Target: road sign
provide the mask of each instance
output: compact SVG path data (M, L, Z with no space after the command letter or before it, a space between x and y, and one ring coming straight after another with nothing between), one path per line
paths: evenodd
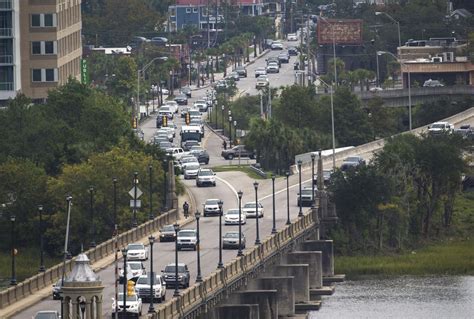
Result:
M140 208L141 206L141 200L136 200L136 201L132 199L131 201L130 199L130 207L133 208Z
M139 186L135 186L129 191L129 195L133 198L135 198L135 187L136 189L136 198L138 198L144 193L137 187Z

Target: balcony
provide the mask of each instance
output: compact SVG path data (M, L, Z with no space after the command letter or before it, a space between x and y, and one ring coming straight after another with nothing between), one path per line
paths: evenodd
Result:
M12 37L12 28L0 28L0 37Z
M0 91L13 91L14 87L13 82L0 82Z
M11 10L13 5L12 4L13 1L11 0L0 0L0 11L3 10Z

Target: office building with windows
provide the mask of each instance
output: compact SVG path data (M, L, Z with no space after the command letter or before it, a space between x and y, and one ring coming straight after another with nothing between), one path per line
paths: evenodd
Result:
M47 96L48 91L66 83L70 77L80 79L80 63L82 55L81 34L82 25L81 18L81 0L0 0L0 104L22 92L35 101L43 101Z

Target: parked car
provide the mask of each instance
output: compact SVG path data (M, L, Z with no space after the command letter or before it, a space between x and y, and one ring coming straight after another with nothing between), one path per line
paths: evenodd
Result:
M351 168L354 168L359 166L360 165L365 165L366 162L365 161L362 157L358 156L351 156L353 157L348 157L344 159L340 169L342 170L340 171L345 171Z
M258 202L257 206L255 202L248 202L243 206L242 210L246 215L247 218L253 217L254 219L256 216L258 211L258 217L260 218L264 216L264 210L263 205L259 202Z
M240 79L240 77L238 73L234 71L234 72L229 73L226 77L226 79L235 81L239 81Z
M113 316L115 313L116 303L117 305L117 309L119 313L123 313L124 301L126 297L126 307L127 319L130 313L131 314L132 314L138 318L142 315L142 299L137 296L139 295L136 294L124 296L124 294L119 292L118 297L118 301L113 298L111 299L113 300L112 307L112 312Z
M189 98L193 97L192 96L192 91L190 87L189 86L186 86L182 87L180 91L182 91L180 92L184 94Z
M262 75L267 75L267 72L265 67L258 67L257 69L256 67L255 74L255 78L257 78Z
M197 231L194 229L183 229L178 232L177 237L177 248L178 250L182 250L184 248L191 248L192 250L196 250L197 248Z
M185 166L183 170L184 179L186 180L189 179L195 179L200 168L200 164L198 163L194 163L194 162Z
M221 152L221 156L225 159L227 160L231 160L237 157L249 157L250 159L254 159L255 157L255 152L253 151L247 150L244 145L239 145L235 146L230 149L224 150Z
M245 67L243 66L240 66L236 67L235 72L241 77L245 77L246 79L247 75L247 71Z
M282 42L281 42L277 40L275 41L273 41L270 47L271 47L272 50L282 50L284 49L283 46Z
M239 247L239 232L237 231L230 231L225 233L222 239L222 248L225 249L238 249ZM246 239L243 233L241 235L241 249L245 249L246 245Z
M239 211L238 207L237 209L228 209L224 216L224 224L227 225L238 225L239 223ZM245 213L241 211L240 218L240 224L242 225L246 224L246 215Z
M128 254L127 252L127 257L129 261L135 260L139 260L139 261L148 259L148 248L142 243L131 243L133 244L128 244L127 248Z
M204 204L203 213L204 217L206 217L212 215L220 215L219 201L221 200L217 199L207 199Z
M207 185L210 185L215 187L216 185L215 173L210 169L200 169L196 178L196 186L199 187Z
M53 284L52 288L52 292L53 300L60 300L62 297L62 278L61 278L54 284Z
M139 298L140 298L144 301L150 301L151 272L147 275L140 276L137 280L135 287L135 291ZM155 273L153 280L153 301L161 302L166 300L166 283L164 279L161 275L156 275Z
M58 311L52 310L48 310L44 311L38 311L33 318L34 319L60 319L61 317Z
M297 195L297 207L298 205L299 207L301 202L301 206L311 206L312 205L315 194L313 194L312 187L304 187L301 192L301 195L299 192Z
M179 287L180 286L185 288L189 287L190 279L190 273L187 265L183 263L178 263L177 266L178 276L178 280L175 279L176 269L176 263L168 264L162 272L163 277L166 283L166 289L175 288L177 282Z
M174 99L175 103L176 102L180 105L186 105L188 104L188 100L186 95L181 93L182 94L178 94Z
M175 241L176 239L176 233L173 225L165 225L159 230L160 234L159 239L160 242Z

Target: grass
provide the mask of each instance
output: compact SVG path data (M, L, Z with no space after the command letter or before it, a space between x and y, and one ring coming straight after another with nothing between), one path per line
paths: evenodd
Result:
M214 172L238 171L242 172L249 176L250 178L255 179L266 179L270 177L268 173L266 175L268 176L264 177L263 177L254 172L248 165L239 165L241 166L235 165L223 165L225 166L220 166L214 167L212 168Z
M344 273L351 279L368 275L384 276L413 275L474 275L474 238L469 238L465 240L452 240L427 246L417 251L410 252L395 256L359 256L349 257L343 256L335 258L335 268L337 273Z
M16 280L19 282L38 273L40 262L40 256L39 249L35 248L19 248L15 259L16 267ZM8 286L11 278L11 257L10 252L2 251L0 254L0 288ZM47 268L60 262L61 258L51 258L45 255L44 254L45 267Z

